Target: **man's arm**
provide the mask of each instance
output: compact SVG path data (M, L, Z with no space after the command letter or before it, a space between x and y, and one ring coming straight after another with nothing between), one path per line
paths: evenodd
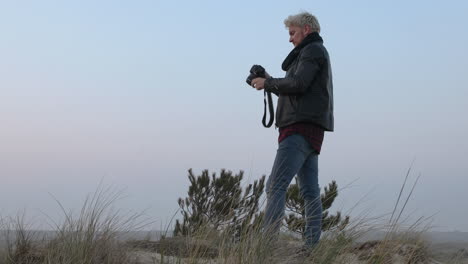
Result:
M272 93L279 97L279 91L275 89L267 89L267 84L266 86L267 80L271 79L275 79L271 77L269 79L268 77L265 81L265 85L264 83L265 88L264 88L267 92L271 92Z
M265 73L265 77L267 78L262 78L260 77L253 79L251 83L252 87L257 88L255 89L260 90L264 89L265 81L268 79L272 79L272 78L266 71ZM277 91L273 90L271 91L267 91L273 93L277 96L279 96L279 94Z
M300 56L299 59L298 65L295 71L290 77L280 78L269 78L265 80L264 87L266 91L272 92L276 94L303 94L313 81L323 62L323 58L321 50L317 49L317 47L313 45L308 45L310 46L305 47Z

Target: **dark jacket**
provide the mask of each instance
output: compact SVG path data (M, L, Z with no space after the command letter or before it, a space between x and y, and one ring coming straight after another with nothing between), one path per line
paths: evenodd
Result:
M268 78L265 82L265 90L274 93L279 96L276 114L276 126L280 128L298 122L310 122L318 125L322 127L327 131L334 131L333 102L333 90L331 66L329 56L321 38L317 33L312 33L307 36L298 46L293 49L283 63L282 67L286 72L285 78Z

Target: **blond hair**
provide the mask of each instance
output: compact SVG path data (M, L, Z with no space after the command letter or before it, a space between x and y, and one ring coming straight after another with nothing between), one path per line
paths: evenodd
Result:
M308 24L311 28L312 32L315 32L320 33L320 25L316 17L313 15L307 12L303 12L298 14L287 16L289 17L284 20L284 23L286 27L295 26L303 27Z

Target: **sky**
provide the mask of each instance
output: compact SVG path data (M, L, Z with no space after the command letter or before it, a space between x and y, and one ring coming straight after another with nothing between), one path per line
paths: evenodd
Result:
M468 33L468 2L464 1L171 1L45 1L0 1L0 216L14 215L22 211L31 216L54 218L62 214L56 199L67 209L78 210L86 196L96 190L99 184L121 190L126 195L115 205L124 210L143 212L155 220L155 228L168 226L178 207L177 198L186 196L188 188L187 170L192 168L197 175L204 169L218 173L223 168L236 172L245 171L245 185L269 173L276 153L278 130L261 126L263 111L263 94L248 86L244 81L252 64L262 64L273 77L284 77L281 64L293 47L283 22L288 15L306 10L317 16L322 28L321 33L331 58L333 73L335 112L335 132L326 133L319 161L319 180L322 188L335 179L340 187L339 195L331 210L349 214L352 218L382 216L392 211L407 172L411 168L405 194L409 194L411 185L420 177L404 214L413 217L430 217L434 229L468 231L468 212L464 203L468 198L468 102Z

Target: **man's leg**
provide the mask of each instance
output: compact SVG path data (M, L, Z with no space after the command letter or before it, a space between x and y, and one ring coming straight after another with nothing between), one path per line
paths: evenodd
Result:
M318 181L318 154L314 151L309 154L298 174L298 182L301 194L305 203L305 210L306 224L304 234L305 240L305 244L307 247L311 247L318 243L321 234L322 210L322 206L320 196L320 189Z
M301 135L297 134L286 137L279 145L271 174L266 184L267 202L265 213L265 222L264 227L265 233L271 237L270 239L275 240L279 232L284 213L285 207L286 192L289 185L293 178L303 166L304 162L309 155L311 151L309 144Z

